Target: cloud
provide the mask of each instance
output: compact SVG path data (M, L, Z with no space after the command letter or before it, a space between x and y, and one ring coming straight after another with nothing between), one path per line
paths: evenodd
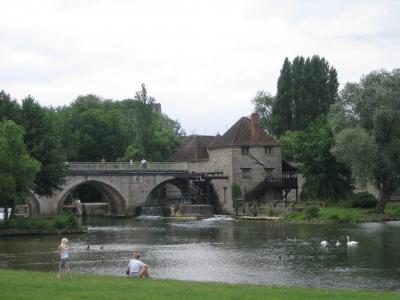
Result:
M222 133L240 117L251 113L252 107L250 102L258 90L263 89L275 94L279 71L285 57L293 58L297 55L309 56L316 54L323 56L337 69L340 82L356 81L364 74L379 68L391 69L398 66L399 40L399 4L395 1L337 1L331 2L282 0L278 2L257 0L251 1L107 1L33 1L1 0L0 5L2 16L0 24L0 87L18 99L31 94L44 105L64 105L74 100L78 95L92 93L108 98L121 99L132 97L142 82L146 83L149 93L162 103L163 109L171 118L179 120L187 132L214 134L218 131Z

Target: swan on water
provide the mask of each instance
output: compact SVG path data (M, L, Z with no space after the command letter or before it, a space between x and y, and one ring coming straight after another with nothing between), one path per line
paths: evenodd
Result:
M328 244L329 243L325 240L323 240L322 242L321 240L321 245L322 247L326 247Z
M350 246L354 246L358 245L358 242L356 241L350 241L350 239L348 235L347 237L347 245Z
M335 245L337 246L337 247L341 245L341 243L337 240Z

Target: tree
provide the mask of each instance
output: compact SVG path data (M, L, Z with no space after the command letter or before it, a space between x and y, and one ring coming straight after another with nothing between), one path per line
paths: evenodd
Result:
M136 132L136 144L139 148L143 154L143 157L149 158L152 150L152 145L154 138L154 127L153 106L155 99L147 95L147 91L144 84L141 85L141 91L136 92L135 100L139 101L138 102L138 111L135 120L136 129L137 128L141 129Z
M310 199L326 199L339 200L349 195L353 189L352 184L351 172L344 163L338 162L331 152L331 150L334 145L334 137L325 115L320 115L315 121L311 123L307 129L303 131L286 132L281 138L285 150L284 155L287 160L300 162L300 168L306 179L303 189L303 197Z
M323 58L315 55L311 59L298 56L291 63L287 57L283 64L278 81L277 88L277 93L272 105L271 122L271 132L278 136L289 130L293 131L306 129L310 123L316 119L320 114L327 114L330 106L337 100L338 90L337 71Z
M108 161L114 161L123 154L126 148L126 132L123 126L122 119L122 113L117 109L115 104L109 100L103 100L97 96L93 95L87 95L85 96L79 96L69 107L65 107L59 110L58 115L58 130L62 131L61 138L64 150L68 161L100 161L104 159Z
M35 177L33 189L35 193L41 196L51 196L53 192L63 184L65 175L64 170L65 166L58 135L55 130L54 117L52 110L43 108L30 96L22 100L21 115L21 119L20 123L25 130L24 140L27 148L31 156L41 163L41 168Z
M0 91L0 121L5 120L13 120L18 123L18 122L20 118L20 111L21 109L19 105L16 100L12 100L10 95L5 92L4 90Z
M10 120L0 122L0 205L5 207L5 218L8 218L8 208L11 208L12 213L15 205L25 203L26 197L32 188L35 176L40 171L40 163L29 155L23 140L23 129Z
M173 153L180 142L179 137L185 134L178 122L170 119L165 115L160 114L153 111L153 104L155 99L147 96L147 92L144 85L142 85L142 91L137 93L136 98L137 106L133 114L135 127L134 134L134 138L132 142L128 147L123 157L119 159L120 161L139 160L145 157L147 160L156 161L163 161L168 159Z
M271 119L270 119L272 112L272 107L275 100L275 97L270 94L270 93L263 91L258 91L256 95L252 100L252 103L254 106L255 111L260 115L260 127L267 133L272 133L271 128Z
M400 69L396 69L391 72L383 71L374 71L367 75L362 77L359 83L347 83L341 93L340 101L331 107L330 122L335 133L336 145L333 151L337 159L345 163L351 168L353 176L360 185L365 185L372 182L379 191L378 202L375 212L382 214L391 195L400 184Z

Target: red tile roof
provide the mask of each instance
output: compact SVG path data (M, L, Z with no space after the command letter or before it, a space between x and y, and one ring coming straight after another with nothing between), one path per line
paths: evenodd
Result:
M213 142L209 146L209 148L216 148L234 146L251 146L258 145L267 146L282 145L277 141L271 136L266 134L260 129L258 132L258 143L254 143L252 139L251 124L251 119L247 117L242 117L225 133L221 136L215 138Z
M198 135L186 137L177 150L168 161L175 162L204 160L209 159L208 149L239 146L269 146L282 145L271 136L266 134L260 129L258 131L258 139L257 143L254 143L252 138L251 119L247 117L242 117L228 130L223 135L211 136L200 136Z

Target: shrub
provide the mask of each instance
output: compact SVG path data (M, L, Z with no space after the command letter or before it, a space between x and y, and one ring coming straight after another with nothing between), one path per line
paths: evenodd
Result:
M339 217L337 213L333 213L335 214L331 214L329 217L330 219L335 220L339 219Z
M13 218L6 222L0 223L0 229L19 229L21 230L26 229L49 230L56 228L57 229L68 229L79 228L79 222L77 217L71 214L66 214L51 218Z
M274 208L270 207L269 209L268 207L268 213L267 211L268 215L269 216L274 216L275 215L275 211Z
M252 204L252 205L248 207L247 211L247 215L249 216L256 217L257 215L257 209L256 205Z
M241 198L242 196L242 191L241 187L237 184L235 182L232 186L232 198L237 199L237 198Z
M306 217L309 219L315 218L319 216L320 215L320 211L319 207L313 206L308 206L307 208L306 206L305 213Z
M351 198L352 207L355 208L359 207L362 208L372 208L376 206L377 204L377 199L371 194L367 192L361 192L353 195Z

